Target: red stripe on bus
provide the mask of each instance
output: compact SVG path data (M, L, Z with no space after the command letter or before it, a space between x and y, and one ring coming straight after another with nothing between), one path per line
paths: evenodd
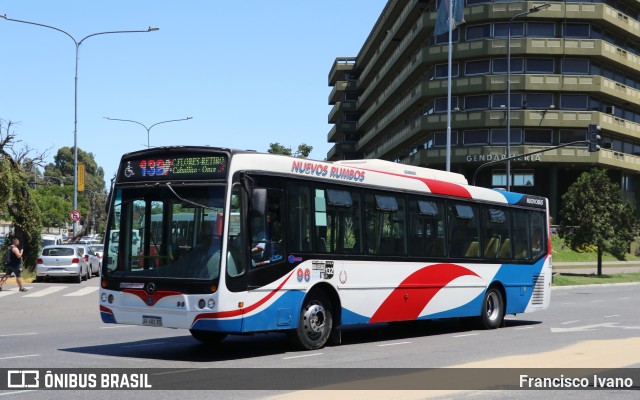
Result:
M415 177L414 179L422 180L428 187L432 193L442 195L446 195L458 197L471 199L472 197L468 190L462 186L458 184L442 181L424 178Z
M426 306L437 293L455 279L462 276L478 276L476 273L464 267L454 264L435 264L421 269L408 276L385 300L371 318L369 323L394 321L413 320L417 319Z
M245 308L234 310L199 314L193 319L192 326L200 319L206 318L209 319L217 319L234 317L248 313L256 309L265 303L271 298L279 291L280 291L285 284L293 274L295 270L294 269L283 281L277 288L273 290L267 295L263 298L257 302Z
M361 168L361 169L400 177L418 180L426 184L431 193L471 199L472 197L469 191L461 185L459 184L449 182L426 178L383 171Z

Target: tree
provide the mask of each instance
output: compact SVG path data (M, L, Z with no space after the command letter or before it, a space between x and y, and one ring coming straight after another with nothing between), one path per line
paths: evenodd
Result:
M580 250L592 245L597 248L597 274L602 275L602 256L604 251L608 252L620 260L625 260L627 249L638 232L638 223L635 217L635 211L633 207L624 201L620 187L610 180L605 170L595 168L590 171L581 174L562 197L564 206L561 212L562 219L560 226L564 236L565 244L574 250Z
M44 154L30 158L26 158L33 151L29 149L13 150L18 141L15 132L11 131L13 122L7 121L4 131L5 121L0 120L0 216L10 219L13 224L13 232L12 236L19 239L25 252L25 265L30 266L35 265L40 244L42 226L40 209L31 195L29 182L33 177L31 172L34 165L44 158ZM24 169L25 164L29 168L29 173Z
M106 194L103 168L98 166L92 153L88 153L78 148L78 163L83 163L85 166L85 190L78 193L78 208L82 216L81 222L83 229L76 233L76 239L87 234L93 229L100 232L106 227L105 218L104 207L106 200ZM54 158L54 162L45 167L45 176L61 179L69 183L73 182L74 168L74 156L72 147L62 147L58 151ZM65 215L67 219L72 203L71 197L68 208Z
M303 143L299 145L295 154L292 153L291 147L287 147L283 146L278 142L274 143L270 143L270 146L267 153L276 154L280 154L297 157L298 158L307 158L313 149L313 147Z

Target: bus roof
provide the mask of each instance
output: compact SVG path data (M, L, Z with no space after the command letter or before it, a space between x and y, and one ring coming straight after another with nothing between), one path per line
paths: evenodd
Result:
M461 174L428 168L402 164L379 159L363 159L359 160L353 160L335 161L334 164L340 164L367 170L392 172L402 175L409 175L423 178L450 182L464 185L468 185L467 179Z

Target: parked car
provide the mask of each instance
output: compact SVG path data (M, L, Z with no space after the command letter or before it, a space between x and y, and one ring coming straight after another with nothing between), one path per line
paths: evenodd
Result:
M99 261L99 266L101 270L102 264L102 259L104 251L104 246L101 244L96 244L94 245L89 245L88 247L93 250Z
M84 249L78 246L72 245L51 245L43 248L36 262L36 280L47 280L53 277L66 278L70 278L77 283L90 278L89 264L84 257Z
M75 243L78 244L87 244L85 245L99 244L100 242L98 239L86 236L81 238Z
M61 235L49 234L42 234L41 237L41 247L43 247L51 245L58 245L63 244L63 236Z
M99 277L100 271L100 260L97 256L92 248L92 245L84 244L75 244L75 246L81 249L81 254L85 261L88 265L89 269L89 274L87 278L90 279L94 275Z

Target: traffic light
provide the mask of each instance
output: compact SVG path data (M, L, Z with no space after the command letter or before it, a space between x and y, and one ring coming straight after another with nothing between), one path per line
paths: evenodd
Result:
M600 150L600 141L601 137L599 133L601 129L599 125L594 124L590 124L588 127L587 138L588 136L588 152L596 152Z

